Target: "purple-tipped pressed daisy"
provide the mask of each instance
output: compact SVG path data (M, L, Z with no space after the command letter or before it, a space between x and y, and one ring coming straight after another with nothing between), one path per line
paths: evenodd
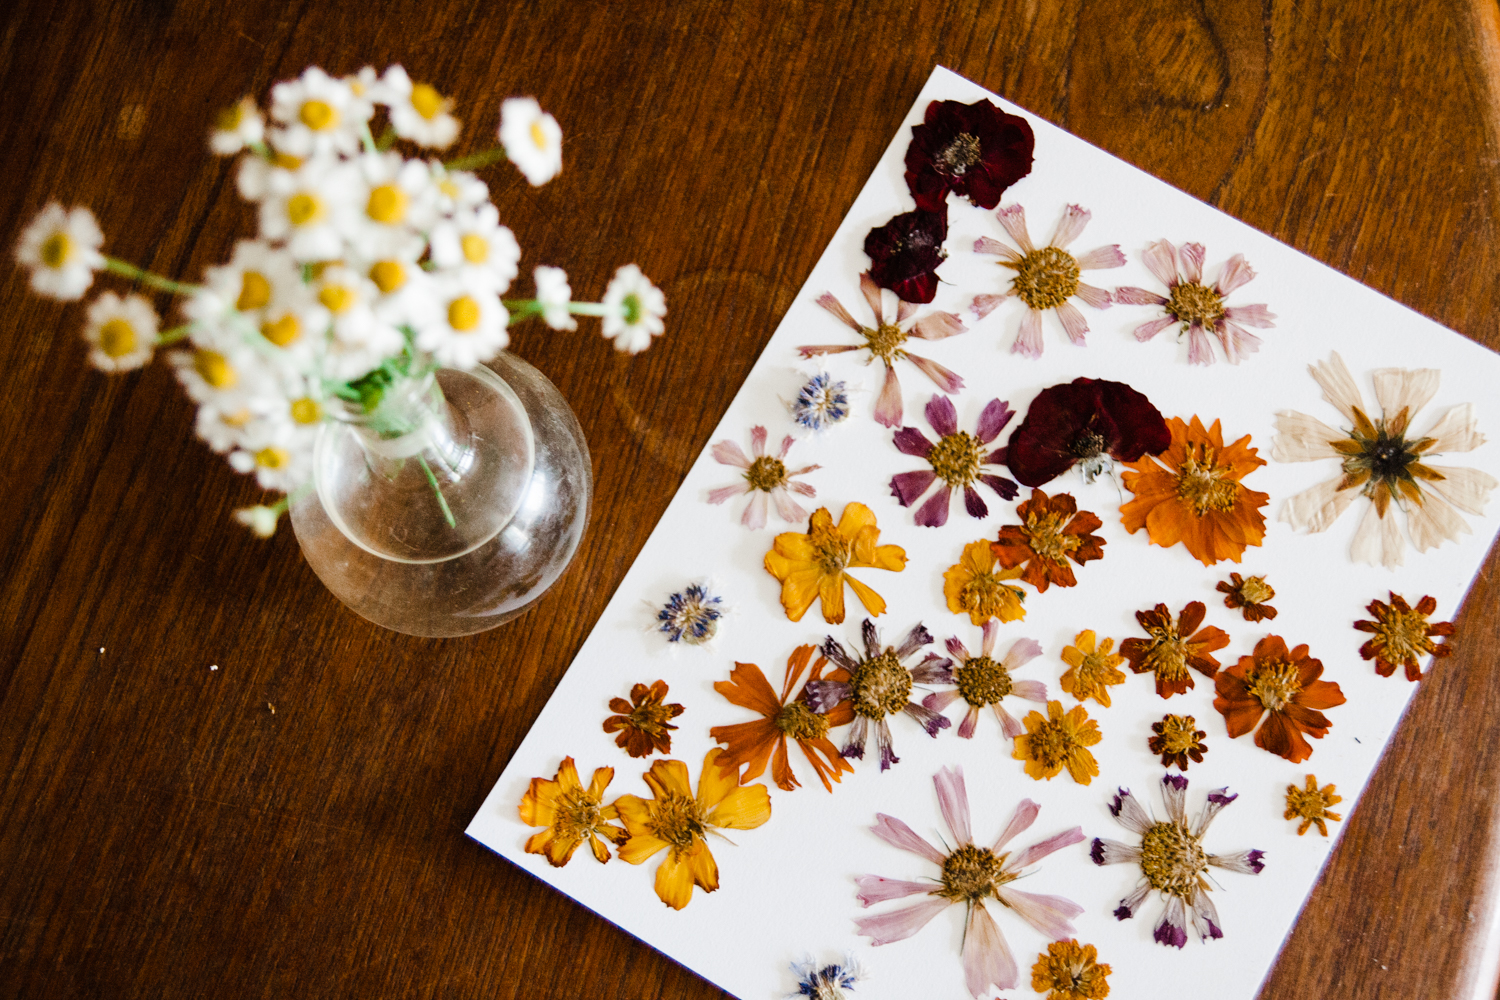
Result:
M1003 658L997 661L993 658L999 627L998 620L990 619L983 625L980 654L974 657L958 638L952 636L944 643L953 660L922 672L916 679L923 684L955 685L954 690L932 693L923 700L923 707L942 712L961 697L967 704L967 711L957 730L958 737L971 739L976 731L981 711L986 706L992 707L1006 738L1013 739L1026 731L1025 726L1002 706L1003 699L1010 696L1042 704L1048 701L1046 685L1039 681L1013 679L1012 672L1043 653L1042 648L1035 640L1023 638L1014 642Z
M1001 931L983 904L989 897L1053 941L1074 935L1071 922L1084 908L1063 897L1022 892L1009 885L1028 867L1057 850L1084 840L1082 829L1076 826L1012 854L1003 848L1033 824L1041 807L1033 801L1023 799L993 846L977 846L971 831L969 804L961 768L943 769L934 776L939 808L955 845L946 852L938 850L899 819L880 813L872 830L882 841L936 864L940 869L937 882L897 880L871 875L857 877L858 899L865 906L921 894L931 897L910 906L855 920L857 933L869 937L875 947L910 938L950 904L963 903L967 910L962 952L966 984L974 998L986 997L990 988L1013 989L1018 983L1019 969Z
M915 307L904 300L899 301L894 321L886 322L881 291L867 272L860 276L861 291L875 318L875 328L866 327L857 322L831 292L819 296L817 303L862 337L865 343L844 345L809 345L798 348L803 359L819 355L868 350L872 361L878 358L885 364L885 378L875 406L875 420L888 427L898 426L902 418L902 401L900 387L894 368L895 361L908 360L945 392L954 393L962 389L964 380L944 366L906 351L903 346L910 336L936 341L967 331L958 315L946 312L935 311L914 319Z
M1082 378L1043 389L1033 400L1020 426L1012 433L1006 448L1006 463L1019 483L1036 489L1079 464L1088 483L1110 466L1110 459L1132 463L1145 454L1157 455L1171 445L1171 432L1160 412L1145 396L1124 383Z
M1031 171L1035 137L1027 120L1005 112L986 99L967 105L957 101L932 101L926 109L923 123L912 127L912 137L905 156L905 180L919 208L935 211L945 208L948 191L966 197L979 208L994 209L1006 189Z
M1209 792L1205 806L1193 824L1188 823L1184 807L1188 778L1169 774L1161 780L1168 820L1157 821L1138 803L1128 789L1120 787L1109 808L1122 826L1142 837L1139 847L1097 837L1092 843L1091 858L1097 864L1131 863L1140 866L1141 880L1136 890L1123 900L1113 914L1121 921L1134 916L1152 890L1161 895L1166 906L1152 936L1160 944L1181 948L1186 944L1188 914L1201 941L1223 937L1220 919L1208 894L1211 888L1205 876L1210 866L1246 874L1259 874L1264 868L1264 851L1252 850L1226 855L1207 854L1200 843L1215 815L1238 797L1222 787Z
M914 681L949 662L931 651L912 669L903 663L933 641L933 636L920 623L911 629L898 647L882 647L874 622L867 618L862 622L863 658L854 657L833 636L827 636L819 651L837 667L826 679L806 683L803 698L814 713L825 714L847 701L855 716L849 734L840 752L843 757L863 759L870 729L874 728L882 772L900 760L893 753L888 717L900 713L912 717L932 736L952 724L946 717L910 700Z
M1006 402L995 399L985 405L974 434L958 430L955 406L946 396L935 394L925 407L927 421L940 436L935 445L917 428L903 427L895 432L894 443L902 453L927 460L931 469L896 474L890 482L892 494L903 506L912 507L939 479L944 484L916 511L915 520L919 526L939 527L947 523L953 489L962 489L966 511L975 518L984 518L989 510L974 486L981 481L1007 501L1018 494L1018 485L1008 478L983 471L983 466L1003 464L1006 460L1006 448L989 451L989 447L1015 414Z
M1118 303L1162 306L1167 314L1138 326L1133 333L1143 343L1173 324L1180 325L1179 336L1187 334L1189 364L1209 365L1215 358L1206 334L1217 336L1231 365L1257 351L1262 340L1244 327L1273 328L1275 316L1264 305L1226 306L1224 298L1256 277L1243 255L1233 255L1225 264L1218 279L1211 287L1202 281L1206 249L1201 243L1185 243L1180 250L1164 239L1151 244L1141 257L1150 271L1168 288L1168 297L1138 287L1117 287L1113 298Z
M814 464L790 471L784 461L796 440L790 436L785 436L777 456L766 455L767 430L762 426L754 426L751 432L753 458L745 454L738 444L726 439L713 445L712 454L719 463L733 466L744 470L742 483L710 490L708 501L712 504L721 504L731 497L746 493L754 494L742 514L741 523L748 528L757 529L766 526L768 499L774 501L780 518L789 523L800 523L808 517L807 511L790 497L790 491L810 498L816 495L815 488L805 483L793 482L794 478L817 470L821 466Z
M948 258L944 245L947 235L946 205L934 211L919 210L896 215L885 224L872 229L866 236L863 249L872 262L869 274L877 286L893 291L902 301L919 304L931 303L940 282L935 270Z
M1076 257L1065 249L1081 234L1092 214L1078 205L1068 205L1049 245L1037 249L1030 239L1022 206L1011 205L995 212L1002 226L1021 249L1020 253L1002 242L984 236L974 243L975 252L1000 256L1000 265L1017 271L1006 292L975 296L971 308L981 320L1012 294L1019 298L1027 308L1011 351L1038 359L1043 352L1041 313L1053 309L1072 343L1082 346L1089 328L1083 314L1068 300L1075 297L1094 308L1108 308L1112 301L1109 292L1080 281L1081 271L1121 267L1126 261L1117 244L1101 247Z

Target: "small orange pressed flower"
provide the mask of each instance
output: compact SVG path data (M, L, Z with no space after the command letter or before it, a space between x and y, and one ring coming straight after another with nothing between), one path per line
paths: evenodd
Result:
M1243 577L1238 573L1231 573L1229 581L1220 581L1215 589L1227 595L1224 600L1225 607L1232 609L1241 609L1244 620L1251 622L1274 619L1277 615L1277 609L1266 603L1275 598L1275 591L1262 576Z
M820 601L824 621L835 625L845 621L844 588L846 582L872 616L880 616L887 606L878 593L845 572L852 568L874 568L900 572L908 561L904 549L895 545L878 545L879 531L874 513L862 503L847 503L836 527L827 508L820 508L811 515L808 533L789 532L778 535L764 559L765 569L782 584L781 600L789 620L798 622L815 601Z
M1123 683L1126 677L1118 668L1127 658L1112 653L1114 640L1109 637L1097 642L1095 632L1086 629L1077 634L1074 646L1064 647L1060 655L1069 668L1061 677L1061 685L1064 691L1082 703L1090 697L1105 707L1110 707L1111 703L1108 687Z
M1048 943L1046 952L1039 955L1032 969L1032 990L1039 993L1046 992L1046 1000L1101 1000L1109 995L1110 989L1107 980L1112 971L1110 965L1097 962L1097 951L1094 945L1080 945L1076 939Z
M1407 679L1414 682L1422 677L1420 658L1427 655L1440 659L1451 654L1450 644L1432 642L1431 636L1452 636L1456 629L1452 622L1429 623L1428 619L1436 611L1436 600L1430 596L1424 596L1413 609L1402 596L1390 592L1390 605L1375 599L1366 607L1376 620L1354 622L1356 630L1373 633L1373 637L1361 646L1360 653L1365 660L1375 659L1377 674L1390 677L1398 664L1404 665Z
M1030 499L1018 505L1016 511L1023 523L1003 526L992 548L1001 565L1007 568L1025 567L1021 579L1043 593L1051 583L1065 588L1075 586L1076 580L1069 559L1081 566L1087 561L1102 558L1105 540L1093 534L1103 524L1094 513L1079 510L1072 495L1060 494L1051 497L1035 488Z
M714 689L733 704L761 713L761 719L736 725L713 727L709 736L726 746L718 761L721 768L738 774L741 766L748 765L738 780L745 783L761 776L770 760L773 779L779 788L789 792L800 786L790 766L787 744L789 736L797 742L827 790L832 791L829 779L841 781L841 773L854 771L827 737L829 729L853 722L853 710L848 702L842 702L826 713L815 713L804 698L788 699L807 669L815 646L800 645L788 659L784 685L779 699L757 665L737 662L728 682L715 682ZM827 659L819 656L806 680L819 681Z
M1126 638L1121 645L1121 652L1130 662L1131 669L1137 674L1151 672L1155 674L1157 694L1164 698L1187 691L1195 686L1186 668L1190 666L1211 679L1219 669L1219 661L1210 653L1229 644L1229 636L1217 627L1209 626L1199 629L1206 612L1204 603L1195 601L1187 604L1175 622L1165 604L1158 604L1150 611L1136 611L1137 621L1150 638Z
M1144 526L1151 542L1167 548L1180 542L1206 566L1227 559L1238 563L1247 546L1263 544L1265 517L1259 510L1269 502L1269 495L1244 488L1240 480L1265 463L1249 445L1249 434L1225 447L1219 420L1207 429L1196 415L1189 425L1176 417L1167 422L1173 439L1169 448L1158 457L1143 456L1122 474L1123 485L1137 495L1121 508L1124 526L1133 533Z
M1342 821L1342 815L1329 811L1328 807L1342 801L1342 797L1335 794L1336 786L1331 783L1319 789L1314 775L1307 774L1305 788L1299 788L1294 784L1287 785L1285 820L1301 819L1297 832L1299 836L1304 835L1312 825L1316 825L1321 835L1328 837L1326 821Z
M1064 713L1060 701L1052 701L1047 704L1047 717L1036 711L1030 711L1024 721L1027 732L1015 737L1013 758L1026 761L1025 772L1035 780L1051 779L1065 767L1076 783L1087 785L1099 772L1098 764L1088 748L1103 739L1096 722L1090 719L1083 706L1079 705Z
M527 853L544 855L553 867L562 867L570 860L577 847L587 839L595 858L603 864L611 858L603 839L619 845L627 838L626 830L609 822L618 818L615 805L602 805L602 797L614 774L613 768L597 768L587 789L583 788L573 758L567 757L562 760L554 779L533 778L519 806L520 819L529 826L546 828L529 838L524 848Z
M995 617L1004 622L1025 618L1024 600L1025 591L1006 582L1021 577L1023 572L1019 567L1007 570L1000 570L990 542L980 540L965 545L960 562L944 571L944 594L949 610L957 614L969 614L972 623L978 627Z
M1201 740L1207 735L1205 731L1196 729L1195 717L1166 714L1161 721L1152 724L1152 730L1156 735L1147 739L1150 752L1160 755L1162 766L1168 767L1175 763L1182 772L1188 769L1189 761L1201 763L1208 748Z
M1241 657L1236 665L1221 670L1216 677L1215 709L1224 715L1229 737L1236 738L1255 730L1255 745L1297 764L1309 758L1313 750L1302 734L1322 739L1332 724L1319 710L1342 705L1347 700L1336 683L1318 680L1324 670L1320 661L1309 657L1307 644L1289 650L1283 638L1271 634L1257 643L1252 656ZM1256 729L1265 714L1265 723Z
M764 784L739 786L737 774L726 774L717 762L722 750L715 747L705 756L696 795L692 792L688 767L678 760L656 760L644 777L654 796L648 801L633 795L622 795L614 804L630 838L618 850L620 858L630 864L641 864L664 849L667 853L656 873L655 888L658 898L677 911L689 904L694 884L711 893L718 888L718 868L706 841L707 834L717 829L753 829L765 823L771 816L770 796Z
M618 733L616 745L627 750L631 757L646 757L654 751L669 753L671 749L670 731L679 728L667 722L683 713L685 707L680 704L664 704L669 685L659 679L649 686L639 683L632 686L630 703L619 697L611 699L608 707L617 714L606 719L602 729L607 733Z

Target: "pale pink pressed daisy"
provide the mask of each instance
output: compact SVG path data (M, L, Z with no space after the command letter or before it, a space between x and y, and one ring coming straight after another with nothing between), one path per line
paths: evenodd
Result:
M1115 289L1114 300L1119 303L1162 306L1167 314L1138 326L1133 333L1138 341L1145 342L1174 323L1180 326L1179 336L1188 336L1188 363L1206 365L1215 361L1208 334L1218 337L1229 363L1236 364L1258 349L1262 340L1244 328L1271 328L1276 317L1262 304L1228 307L1223 299L1255 277L1255 273L1242 254L1235 254L1224 265L1216 282L1210 286L1202 281L1206 249L1201 243L1186 243L1179 249L1165 239L1152 243L1141 257L1149 270L1168 288L1168 297L1143 289L1128 286Z
M991 988L1014 989L1019 981L1019 969L1000 929L983 904L990 897L1053 941L1075 935L1071 919L1084 911L1082 907L1063 897L1022 892L1010 886L1028 867L1057 850L1083 841L1085 835L1077 826L1011 854L1004 846L1034 823L1041 806L1030 800L1022 800L997 840L990 847L975 845L971 831L969 805L961 768L942 769L934 776L940 810L955 843L945 854L896 818L880 813L872 831L886 843L913 853L940 867L936 881L904 881L869 875L857 877L858 899L865 906L921 894L932 897L912 905L856 920L856 931L879 946L910 938L942 911L954 903L965 903L967 913L962 949L966 985L975 998L985 997Z
M910 337L936 341L967 331L958 315L937 310L915 319L916 306L899 299L894 320L885 319L882 290L866 272L860 275L861 290L876 319L874 328L860 325L831 293L820 295L816 302L861 336L864 343L844 345L811 345L798 348L802 357L865 350L870 351L870 360L881 359L887 372L876 402L875 417L883 426L896 427L901 423L903 411L900 387L893 363L906 359L919 369L946 393L956 393L964 387L963 379L939 363L910 353L902 347Z
M946 640L946 648L952 659L939 664L916 679L920 683L955 686L953 690L928 694L921 704L928 709L941 712L961 698L966 702L967 711L957 730L958 737L969 739L975 735L982 708L992 707L1007 740L1027 732L1025 726L1002 706L1004 698L1013 697L1045 705L1048 700L1046 685L1038 680L1014 680L1013 672L1042 653L1042 646L1034 640L1023 638L1014 642L1002 659L994 659L999 622L992 618L983 624L980 653L976 656L971 654L961 640L953 636Z
M982 319L1013 294L1027 307L1011 352L1037 358L1043 353L1041 314L1053 309L1072 343L1082 347L1089 327L1082 313L1069 300L1074 297L1095 308L1108 308L1112 301L1109 291L1081 282L1081 271L1121 267L1126 259L1117 244L1104 246L1076 256L1065 249L1079 236L1091 218L1091 212L1077 205L1068 205L1049 245L1037 249L1030 239L1022 206L1012 205L998 209L995 216L1021 251L988 237L980 237L973 246L976 252L1000 256L1000 265L1018 272L1004 293L977 295L971 307L976 316Z
M794 478L820 469L815 463L792 471L787 468L785 460L796 439L785 436L777 456L766 455L767 430L762 426L755 426L751 432L753 458L745 454L738 444L726 439L713 445L712 454L719 463L744 469L743 482L711 490L708 499L711 504L721 504L731 497L746 493L754 494L742 514L741 523L751 529L763 528L767 522L768 499L775 502L778 515L787 523L800 523L808 517L807 511L790 497L791 491L810 498L816 495L815 488L805 483L793 482Z

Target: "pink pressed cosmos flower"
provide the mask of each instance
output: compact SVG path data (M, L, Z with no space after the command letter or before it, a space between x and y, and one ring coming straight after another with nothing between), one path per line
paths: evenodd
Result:
M865 350L870 351L870 360L879 359L884 363L886 371L884 383L876 402L875 415L878 422L888 427L898 426L902 418L902 398L893 363L899 360L909 360L945 392L954 393L962 389L964 380L944 366L906 351L903 346L910 336L936 341L967 331L957 314L935 311L913 320L916 307L903 300L898 301L895 319L888 322L885 318L881 289L867 272L860 275L861 290L875 317L875 328L866 327L857 322L831 293L823 293L816 302L861 336L865 343L845 345L811 345L798 348L802 357Z
M1211 286L1203 284L1204 245L1187 242L1178 250L1165 238L1150 245L1141 257L1150 271L1168 287L1168 297L1136 287L1116 288L1113 299L1118 303L1163 306L1166 315L1142 324L1134 332L1138 341L1145 342L1175 323L1188 337L1189 363L1206 365L1214 362L1214 355L1206 334L1217 336L1230 363L1236 364L1258 350L1261 340L1244 327L1271 328L1275 318L1264 305L1228 306L1223 301L1230 293L1252 280L1256 274L1240 253L1232 256L1225 264L1217 281Z
M1001 448L992 452L987 447L1000 433L1014 415L1007 402L992 400L982 412L974 434L958 430L955 406L947 397L935 394L926 406L926 419L941 437L935 445L918 428L902 427L895 433L894 443L902 453L927 460L931 469L896 474L890 482L892 494L903 506L912 507L940 478L944 485L917 510L915 521L920 526L940 527L947 521L953 489L963 489L966 511L973 517L984 518L989 510L974 486L981 481L1007 501L1018 494L1018 485L1008 478L983 471L983 466L1004 464L1007 450Z
M1030 800L1023 800L995 843L988 847L975 845L970 826L969 804L961 768L943 768L934 777L940 809L955 845L945 853L938 850L899 819L880 813L872 830L884 842L912 853L939 866L938 881L904 881L869 875L857 877L858 899L865 906L920 894L932 897L910 906L855 920L857 932L879 946L907 939L950 905L963 902L967 909L962 955L967 987L976 999L987 995L991 987L1014 989L1020 977L1016 962L996 922L984 907L984 900L990 897L1053 941L1074 935L1071 919L1084 909L1066 898L1022 892L1009 885L1029 866L1057 850L1084 840L1082 829L1076 826L1013 854L1003 850L1006 844L1033 824L1041 806Z
M711 490L708 499L711 504L721 504L731 497L746 493L754 494L742 514L741 523L751 529L763 528L767 522L768 497L775 502L778 514L787 523L800 523L808 517L806 510L789 496L790 491L810 498L816 495L815 488L805 483L793 482L793 478L820 469L816 464L790 471L784 461L796 440L789 435L784 438L778 455L773 457L766 454L767 430L762 426L754 426L751 433L753 459L747 456L737 443L726 439L715 444L712 449L713 456L720 463L744 469L743 483Z
M1039 681L1013 679L1012 672L1042 654L1042 647L1035 640L1022 638L1013 643L1004 657L998 660L993 658L999 627L998 620L990 619L982 627L981 651L974 657L957 637L946 639L946 648L952 658L916 678L919 683L955 685L953 690L929 694L923 701L923 707L940 712L961 698L967 703L967 711L956 732L959 737L967 739L974 736L982 708L992 707L1006 738L1013 739L1026 731L1025 726L1003 707L1002 702L1008 696L1043 704L1048 701L1046 685Z
M1078 205L1068 205L1049 245L1037 249L1030 239L1022 206L1014 205L999 209L995 216L1022 252L989 237L980 237L973 246L976 252L1001 256L1000 265L1017 271L1006 293L975 296L971 308L980 319L986 316L1010 295L1020 298L1027 308L1011 351L1035 358L1042 355L1041 313L1054 309L1072 343L1083 346L1088 327L1082 313L1068 300L1075 297L1093 307L1103 309L1112 304L1109 292L1080 281L1081 271L1121 267L1126 261L1117 244L1101 247L1076 257L1065 249L1081 234L1092 214Z

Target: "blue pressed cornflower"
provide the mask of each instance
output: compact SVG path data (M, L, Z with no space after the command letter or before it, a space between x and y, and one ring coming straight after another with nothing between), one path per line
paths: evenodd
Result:
M714 638L725 610L722 598L709 592L703 585L693 583L678 593L673 593L657 613L658 631L664 634L670 643L704 644Z
M864 978L864 973L853 958L849 957L841 964L832 963L819 967L817 962L811 958L792 964L791 969L798 979L798 991L788 997L809 997L815 1000L847 1000L845 990L852 990L854 984Z
M848 386L846 382L834 379L828 372L819 372L811 377L799 390L796 398L790 405L794 421L800 426L814 432L822 431L847 419L851 411Z

